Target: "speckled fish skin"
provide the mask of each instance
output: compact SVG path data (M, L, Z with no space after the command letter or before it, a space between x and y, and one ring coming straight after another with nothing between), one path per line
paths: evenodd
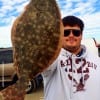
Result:
M55 0L31 0L28 5L27 5L25 10L15 21L12 28L11 37L13 49L14 61L14 65L18 74L19 78L18 82L17 83L13 85L8 87L2 91L0 93L0 97L1 95L4 99L2 100L24 100L25 94L25 89L27 85L28 80L29 80L45 69L55 60L59 53L61 46L61 39L63 31L63 27L61 21L61 17L58 6L57 5Z
M31 1L24 12L16 21L12 29L12 41L14 53L14 67L15 65L18 69L19 73L27 73L34 76L38 73L42 71L49 65L54 58L57 53L59 49L59 47L61 32L60 28L61 26L61 16L59 12L59 10L55 1L56 0L31 0Z

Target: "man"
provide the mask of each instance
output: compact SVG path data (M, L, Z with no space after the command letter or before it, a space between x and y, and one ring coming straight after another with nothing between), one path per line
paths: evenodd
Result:
M45 100L100 100L100 93L99 95L100 89L100 58L95 56L90 53L84 45L81 45L81 42L83 34L84 24L82 20L77 17L73 16L67 16L62 19L64 27L63 43L63 47L57 59L42 73L44 82L44 96Z

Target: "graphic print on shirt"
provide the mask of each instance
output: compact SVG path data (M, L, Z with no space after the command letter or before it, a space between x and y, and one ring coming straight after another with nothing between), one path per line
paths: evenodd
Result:
M83 80L86 81L89 77L89 75L87 74L84 75L84 80L83 77L80 78L79 83L77 82L75 78L71 78L73 77L69 74L68 73L68 77L71 81L72 79L75 84L72 86L76 87L76 91L74 93L78 91L84 91L85 89L84 90L85 85L83 81Z
M79 58L75 59L75 63L74 66L75 66L73 69L73 64L72 59L70 56L66 61L65 63L62 59L61 62L61 67L64 67L66 72L68 72L68 78L72 83L73 81L73 86L75 89L74 93L78 92L79 91L85 91L86 89L85 88L85 84L87 80L88 80L90 76L89 77L89 72L90 68L95 69L96 69L97 66L91 62L87 61L85 60L87 59L81 58L83 59ZM81 77L77 80L74 75L75 74L79 74L77 75ZM76 66L76 70L75 68Z

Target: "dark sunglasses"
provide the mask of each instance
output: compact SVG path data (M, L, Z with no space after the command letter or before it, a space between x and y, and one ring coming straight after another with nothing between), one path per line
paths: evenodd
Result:
M75 29L67 29L65 30L64 31L64 35L65 37L70 35L71 31L73 35L77 37L79 37L81 34L81 30Z

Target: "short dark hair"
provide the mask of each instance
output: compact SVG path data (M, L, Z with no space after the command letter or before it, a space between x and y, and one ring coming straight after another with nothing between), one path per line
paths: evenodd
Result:
M78 25L80 28L82 32L84 28L84 23L80 18L73 16L67 16L63 18L62 21L64 26L68 26L66 25L73 26Z

